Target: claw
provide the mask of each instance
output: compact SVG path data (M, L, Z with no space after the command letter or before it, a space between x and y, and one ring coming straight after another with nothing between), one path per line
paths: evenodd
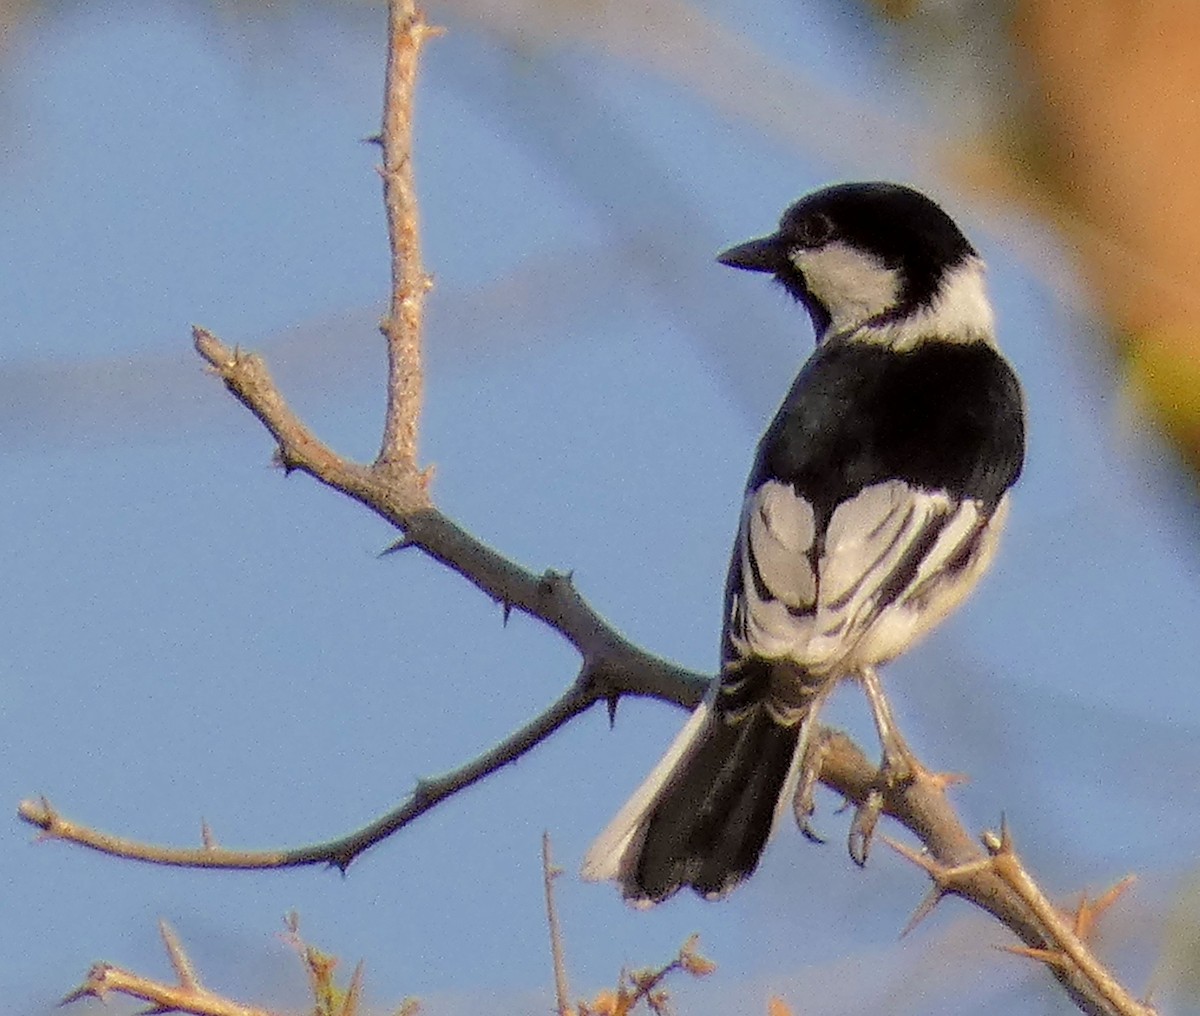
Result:
M848 840L848 849L851 859L860 867L865 867L874 833L879 819L883 812L887 796L897 790L910 784L927 773L897 734L883 742L883 757L873 786L863 801L857 805L851 825Z
M798 827L803 836L811 842L820 843L825 842L824 838L814 831L810 821L815 812L815 800L814 791L816 783L815 776L807 772L802 772L799 784L793 800L793 813Z
M797 820L801 834L810 842L817 844L823 844L827 841L821 834L817 833L807 821L797 816Z
M884 801L883 793L878 789L872 789L865 800L856 809L849 832L848 849L852 860L860 867L865 867L876 826L883 809Z

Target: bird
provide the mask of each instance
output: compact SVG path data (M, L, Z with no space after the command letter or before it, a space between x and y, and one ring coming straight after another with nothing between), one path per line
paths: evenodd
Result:
M779 818L791 810L804 835L817 839L809 824L821 761L821 739L812 736L821 706L839 682L856 679L864 687L882 746L879 787L892 787L912 778L914 760L896 728L876 671L937 625L966 598L993 559L1025 455L1024 397L1017 375L998 349L983 260L950 216L933 200L907 185L858 181L819 189L786 208L775 232L730 248L716 257L721 265L770 275L808 312L817 342L760 441L748 479L726 581L719 674L663 758L593 844L584 859L584 878L617 881L624 898L638 905L658 904L686 886L705 899L720 899L754 872ZM882 790L851 826L850 853L863 864L882 801Z

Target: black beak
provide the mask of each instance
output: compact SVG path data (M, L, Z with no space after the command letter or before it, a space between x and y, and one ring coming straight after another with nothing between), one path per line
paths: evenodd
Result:
M732 267L750 271L767 272L778 272L787 264L783 246L777 233L746 242L728 249L719 254L716 259L719 263Z

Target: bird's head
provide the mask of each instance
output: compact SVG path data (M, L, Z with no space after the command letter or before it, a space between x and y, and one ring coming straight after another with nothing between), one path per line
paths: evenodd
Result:
M887 183L847 183L823 189L803 198L784 211L777 232L731 248L717 256L722 265L772 274L809 312L819 341L830 334L861 331L863 337L900 345L917 343L924 333L936 331L944 338L991 339L992 319L982 280L983 263L952 219L933 201L909 187Z

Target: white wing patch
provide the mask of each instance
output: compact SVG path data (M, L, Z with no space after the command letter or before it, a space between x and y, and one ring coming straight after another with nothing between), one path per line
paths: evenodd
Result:
M787 657L797 640L798 619L813 609L818 585L811 555L817 534L813 506L795 494L790 485L770 480L746 496L738 540L740 559L741 590L734 592L729 632L739 655L757 655L772 658Z
M746 496L739 539L742 579L731 600L730 645L739 656L792 659L811 674L847 675L862 666L878 664L894 657L948 614L969 592L990 561L1007 509L1006 497L989 518L980 502L913 488L899 480L869 486L834 510L817 560L817 536L812 506L788 484L770 481Z
M806 500L797 497L790 486L770 480L758 490L749 505L746 521L749 537L744 552L752 555L761 580L774 598L793 608L804 609L810 608L816 596L816 580L808 555L815 540L815 520L812 508Z

